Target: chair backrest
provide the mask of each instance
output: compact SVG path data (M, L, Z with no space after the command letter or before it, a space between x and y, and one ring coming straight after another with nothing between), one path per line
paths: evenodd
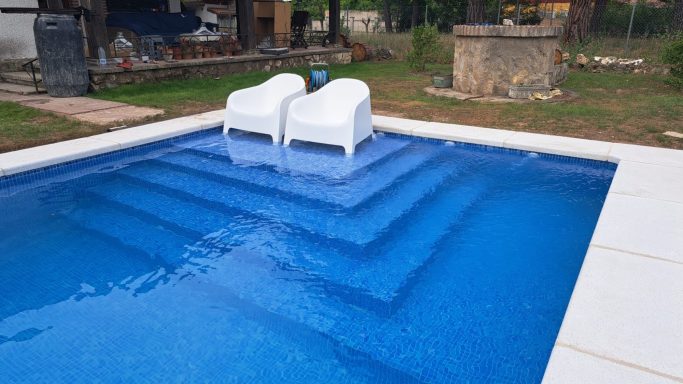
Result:
M356 105L366 98L370 96L370 90L366 83L360 80L345 78L342 78L333 80L317 92L321 94L321 96L332 92L335 96L334 101L338 106L347 106L351 107Z
M264 97L273 97L286 96L305 88L305 80L299 75L288 73L283 73L275 76L263 83L261 86L265 88L267 91Z

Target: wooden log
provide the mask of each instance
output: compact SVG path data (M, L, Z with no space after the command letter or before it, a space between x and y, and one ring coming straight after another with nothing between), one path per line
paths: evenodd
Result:
M370 46L366 45L362 43L353 43L351 48L352 50L351 55L353 61L365 61L370 59L373 55L374 49Z
M563 60L562 61L563 54L562 56L562 51L558 49L555 49L554 54L554 65L558 65L561 64Z

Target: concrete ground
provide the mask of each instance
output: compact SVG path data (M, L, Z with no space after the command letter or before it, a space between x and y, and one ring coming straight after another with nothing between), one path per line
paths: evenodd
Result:
M78 120L99 125L110 125L128 123L143 120L150 117L163 114L164 110L145 107L132 106L124 103L94 99L86 97L56 98L45 94L23 95L14 93L0 92L0 101L8 101L15 102L21 105L34 108L45 111L63 115Z

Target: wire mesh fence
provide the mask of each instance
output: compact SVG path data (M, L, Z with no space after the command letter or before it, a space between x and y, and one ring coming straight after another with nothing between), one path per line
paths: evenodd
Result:
M654 1L629 2L625 0L595 0L587 18L588 38L580 44L565 46L570 50L587 50L596 55L643 57L656 61L663 46L678 38L683 38L683 5L673 2ZM467 2L442 1L419 5L391 5L388 13L382 8L361 10L341 9L341 31L354 40L393 49L400 58L410 49L410 32L413 27L427 24L436 25L442 34L442 41L446 50L450 49L452 25L466 24ZM516 25L535 25L562 26L566 23L570 4L568 0L502 1L491 0L486 3L483 25L500 25L506 18ZM324 21L313 21L313 27L326 25Z

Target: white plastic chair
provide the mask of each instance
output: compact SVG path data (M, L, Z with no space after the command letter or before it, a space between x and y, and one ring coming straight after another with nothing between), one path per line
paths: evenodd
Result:
M332 81L316 92L295 100L290 104L285 131L285 146L289 145L292 139L332 145L338 145L344 147L346 154L351 156L355 151L355 146L373 133L372 126L370 92L368 87L363 81L352 79L338 79Z
M270 135L274 144L279 144L283 138L288 107L294 99L306 95L305 82L300 75L286 73L277 75L257 86L243 89L231 93L227 100L223 133L227 134L231 128Z

